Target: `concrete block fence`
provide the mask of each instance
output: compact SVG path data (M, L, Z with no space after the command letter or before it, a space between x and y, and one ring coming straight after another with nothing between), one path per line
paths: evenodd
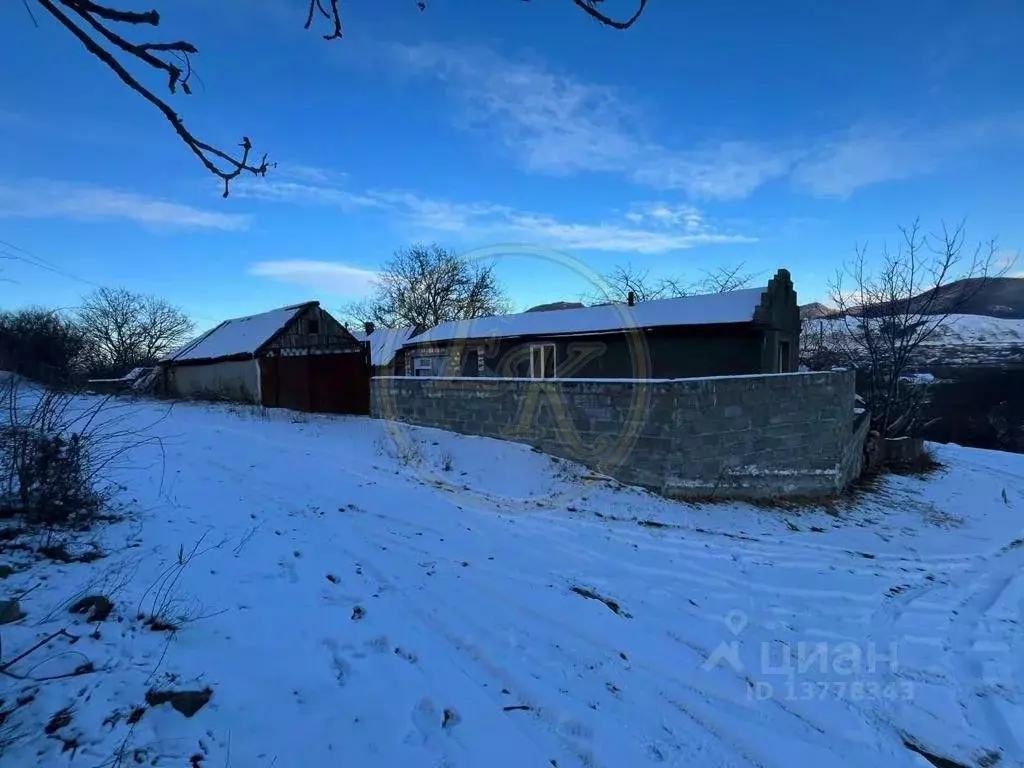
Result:
M665 380L564 379L554 380L487 378L376 377L371 381L371 416L458 432L527 443L551 454L576 461L626 483L640 485L670 496L761 498L837 494L858 474L865 431L854 417L854 374L846 371Z

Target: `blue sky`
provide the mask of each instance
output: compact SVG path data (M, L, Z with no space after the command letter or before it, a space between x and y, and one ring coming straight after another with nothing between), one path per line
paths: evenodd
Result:
M304 30L302 0L164 0L162 39L187 38L199 47L193 95L171 97L196 134L211 143L230 144L246 134L280 166L265 179L236 183L228 200L162 118L37 8L38 29L19 2L0 7L0 69L9 75L0 80L0 240L32 256L0 261L0 306L73 306L94 285L119 285L164 296L186 308L201 325L311 297L332 309L365 292L375 270L394 250L417 240L435 241L462 252L503 252L497 270L517 306L576 297L588 290L587 274L628 263L657 275L677 272L698 279L703 270L742 262L765 279L780 265L791 269L802 301L823 298L828 278L858 242L878 245L917 215L928 228L966 217L971 239L998 237L1006 255L1024 247L1024 84L1024 6L1012 0L844 3L652 0L645 16L626 33L599 27L565 0L434 1L421 13L411 0L342 0L346 37L329 43ZM627 0L607 0L607 11L630 12ZM142 72L155 89L162 81Z

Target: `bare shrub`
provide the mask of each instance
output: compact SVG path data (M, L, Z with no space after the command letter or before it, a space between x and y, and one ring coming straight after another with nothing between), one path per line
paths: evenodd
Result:
M228 541L225 539L216 544L203 547L208 532L202 535L191 549L187 550L180 544L176 560L162 570L157 578L145 591L140 599L137 612L138 618L154 631L166 631L175 632L187 624L216 614L205 611L202 606L190 603L180 594L179 585L181 579L190 564L207 552L223 547Z
M50 546L53 533L58 529L80 529L101 516L117 486L107 478L107 470L136 447L159 440L143 434L135 426L122 423L126 404L106 398L88 398L35 385L13 376L6 376L0 383L0 517L16 519L23 527L46 532L45 547Z
M409 431L401 430L400 434L393 436L390 440L379 438L375 441L375 451L378 455L387 457L403 465L409 466L419 464L423 461L423 448L419 441L413 438Z

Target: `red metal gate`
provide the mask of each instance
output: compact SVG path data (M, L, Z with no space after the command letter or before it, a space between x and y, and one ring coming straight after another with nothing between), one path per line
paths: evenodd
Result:
M262 405L269 407L281 407L295 410L327 413L368 414L370 394L369 381L371 373L369 365L362 352L271 356L260 359Z

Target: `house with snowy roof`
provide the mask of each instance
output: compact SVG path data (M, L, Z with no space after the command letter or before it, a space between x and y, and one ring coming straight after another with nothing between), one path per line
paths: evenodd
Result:
M451 377L570 378L651 378L662 379L791 372L797 370L801 323L796 293L788 270L780 269L763 287L678 298L514 314L445 323L412 337L401 347L406 359L406 375Z
M316 412L349 413L369 413L370 346L358 340L315 300L249 316L226 320L169 355L160 362L159 387L167 396L227 400Z
M405 375L404 355L401 351L402 346L411 338L424 330L422 327L376 328L374 323L366 322L362 331L352 330L352 334L358 341L367 341L370 345L371 363L373 370L373 375Z

